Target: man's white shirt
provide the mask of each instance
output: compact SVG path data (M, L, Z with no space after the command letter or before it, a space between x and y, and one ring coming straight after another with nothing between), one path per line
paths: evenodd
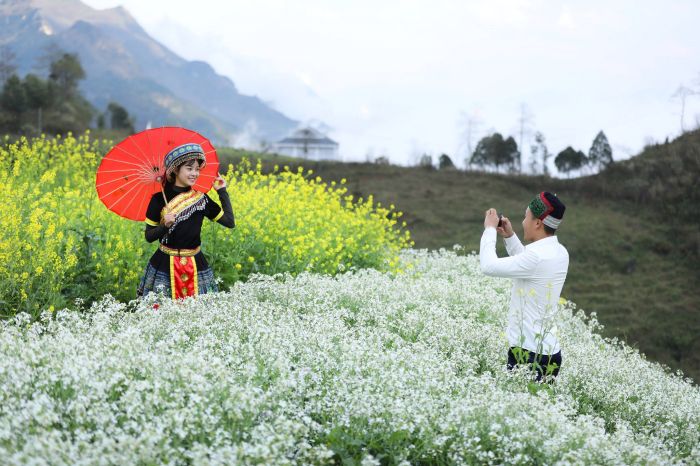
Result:
M569 256L565 247L560 244L557 237L553 235L524 246L515 234L504 240L509 257L499 258L496 253L497 232L494 227L485 228L481 239L480 250L480 263L482 271L486 275L513 279L507 329L506 333L510 346L521 347L530 351L543 354L556 354L560 349L559 343L553 331L553 318L558 308L561 293L567 274L569 262Z

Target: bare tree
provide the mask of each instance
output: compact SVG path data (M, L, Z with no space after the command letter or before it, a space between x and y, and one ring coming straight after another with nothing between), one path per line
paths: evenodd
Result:
M7 80L10 76L16 73L17 67L15 62L16 58L16 55L10 47L6 45L0 46L0 86L2 86Z
M463 159L468 169L474 150L473 142L478 133L478 129L482 122L475 114L469 114L465 112L461 112L459 125L460 129L460 141L457 153L463 155Z
M543 134L538 131L534 135L535 144L531 145L531 157L530 168L533 174L541 173L547 176L549 175L548 160L551 156L546 144L546 140ZM540 164L540 159L541 161L541 167Z
M36 60L33 66L33 71L41 76L48 77L51 70L51 64L61 58L66 53L59 45L54 42L48 42L43 48L42 53Z
M698 91L681 84L671 97L680 101L681 106L680 117L680 123L681 133L685 133L684 116L685 116L686 102L688 97L698 94Z
M520 115L518 120L519 128L519 134L518 155L516 163L516 169L518 172L522 172L522 152L524 147L524 137L529 135L531 132L531 124L533 120L533 115L526 103L522 103L520 107Z

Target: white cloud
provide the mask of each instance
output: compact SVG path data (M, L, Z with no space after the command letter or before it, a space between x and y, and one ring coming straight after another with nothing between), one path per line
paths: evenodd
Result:
M700 53L700 37L696 32L695 18L700 17L700 3L685 1L671 3L625 0L613 3L596 0L589 2L526 0L507 0L462 2L443 0L332 1L314 0L291 2L280 0L218 2L213 0L185 1L86 0L91 6L106 7L122 2L150 34L186 58L207 60L218 71L231 77L243 93L256 94L290 116L302 120L319 119L329 123L346 159L363 159L369 148L381 148L393 161L410 162L411 152L417 146L426 151L454 153L462 144L458 123L462 112L479 111L481 136L490 127L509 134L516 127L521 103L528 103L539 131L543 131L554 153L569 145L586 150L599 129L605 130L613 144L639 150L648 136L660 139L679 131L675 105L667 98L681 82L689 82L700 70L696 58ZM691 101L687 114L690 123L700 108Z

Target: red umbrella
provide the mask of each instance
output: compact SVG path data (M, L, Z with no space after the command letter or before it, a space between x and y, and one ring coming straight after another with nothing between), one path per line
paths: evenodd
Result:
M97 171L96 186L99 198L108 209L123 217L139 221L145 220L147 206L153 194L162 190L161 180L165 176L164 157L172 149L185 143L195 143L200 145L205 152L206 164L193 188L198 191L206 193L210 190L218 174L219 163L216 151L209 140L196 132L181 127L162 127L146 130L128 137L111 149L104 157Z

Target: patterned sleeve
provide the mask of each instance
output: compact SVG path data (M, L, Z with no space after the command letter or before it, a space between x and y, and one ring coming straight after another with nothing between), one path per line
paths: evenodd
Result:
M205 194L207 200L207 204L205 212L205 216L215 222L219 220L223 215L224 213L220 205L217 203L207 195Z
M152 196L147 209L145 221L147 225L156 226L160 225L161 213L164 203L160 193L157 193Z

